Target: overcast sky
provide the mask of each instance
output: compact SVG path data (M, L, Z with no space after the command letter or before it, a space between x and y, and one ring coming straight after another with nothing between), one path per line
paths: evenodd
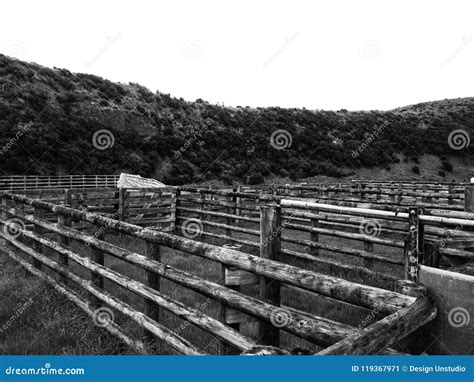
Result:
M438 99L474 96L474 1L390 1L386 0L308 1L209 0L179 1L103 1L99 0L61 1L46 0L36 1L2 1L0 29L0 53L52 67L66 68L74 72L92 73L114 81L139 83L152 90L166 93L192 101L201 98L210 102L234 106L262 106L305 107L311 109L389 109L409 104Z

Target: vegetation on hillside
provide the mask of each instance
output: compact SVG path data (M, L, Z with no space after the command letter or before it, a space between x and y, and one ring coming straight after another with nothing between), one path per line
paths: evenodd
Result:
M222 107L200 100L189 102L160 93L154 94L138 84L118 84L89 74L73 74L63 69L52 69L0 56L0 139L1 169L4 174L108 174L126 171L160 179L169 184L194 183L215 178L229 182L260 183L266 176L273 175L298 179L319 175L339 177L350 174L351 170L362 167L387 166L400 160L400 152L411 161L414 174L418 171L418 157L426 153L438 156L443 164L439 171L445 174L452 169L448 158L457 156L474 159L474 144L462 143L474 136L474 97L421 104L389 111L331 111L279 108ZM454 130L462 130L464 141L456 147L449 145L448 138ZM98 132L106 135L105 149L98 146L94 135Z

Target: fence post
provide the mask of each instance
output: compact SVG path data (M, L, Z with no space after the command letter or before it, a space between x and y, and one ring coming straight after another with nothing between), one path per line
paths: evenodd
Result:
M419 222L420 209L415 207L416 208L409 208L409 232L405 241L404 253L405 261L405 278L411 281L418 282L419 266L419 261L423 256L424 230L423 225Z
M220 303L219 308L219 320L235 330L240 331L241 329L241 322L244 320L241 313L230 308L224 303ZM243 275L246 273L241 271L237 268L229 267L221 263L220 278L220 284L228 288L236 291L240 291L240 282L239 277L233 277L235 272L239 275ZM221 340L220 345L220 354L228 354L234 352L234 348ZM234 250L241 250L241 245L237 244L224 244L223 247Z
M474 185L469 185L465 187L465 211L468 212L474 212Z
M427 187L424 183L422 186L422 193L426 193L427 191ZM423 204L424 203L427 203L427 198L426 196L422 196L421 200Z
M310 241L318 243L319 241L319 233L317 232L312 232L314 231L310 232ZM315 218L312 218L311 220L311 224L312 228L319 228L319 219ZM311 247L309 249L309 253L314 256L318 256L319 254L319 248L315 248Z
M178 210L179 202L178 200L182 191L178 188L176 188L174 194L174 198L172 193L171 200L172 198L171 205L171 232L175 233L177 225L177 222L179 218L178 215Z
M440 250L439 252L440 247L439 243L427 242L425 242L424 245L423 256L421 260L421 264L432 267L437 268L439 268L440 258Z
M146 255L149 259L158 261L159 263L161 260L161 255L160 246L156 243L150 242L146 242ZM160 321L160 310L156 303L146 299L145 304L145 311L147 316L158 322ZM160 277L155 273L150 271L146 271L147 281L147 285L151 288L157 291L160 291ZM155 339L153 335L147 331L146 335L150 340Z
M91 248L91 256L92 260L100 265L104 265L104 254L100 249ZM104 289L104 280L102 276L95 273L96 272L91 272L91 280L95 287L101 290ZM105 235L104 228L100 226L95 235L98 240L105 240ZM92 300L94 305L97 309L102 306L102 301L96 298L94 296Z
M401 205L402 203L403 194L403 190L401 186L399 186L398 189L398 191L397 204Z
M226 200L228 204L233 204L234 206L234 210L232 207L228 206L225 210L227 214L231 214L234 212L235 214L235 196L231 195L232 196L227 196ZM225 234L227 236L230 238L232 235L232 230L228 228L227 227ZM233 219L229 218L226 219L226 224L230 226L231 225L233 224ZM234 189L233 187L232 192L235 192L235 188Z
M205 206L206 197L205 192L204 194L203 190L199 190L199 192L198 207L200 211L206 210L206 204ZM206 219L207 215L206 216L203 212L199 212L198 217L200 221L202 221Z
M2 215L2 221L3 219L6 223L8 220L8 218L9 214L5 211L2 210L1 217ZM2 198L2 207L4 208L8 208L8 200L4 198ZM7 247L8 249L8 244L7 240L2 240L6 248ZM6 229L4 224L2 227L3 231L4 233Z
M71 190L69 189L64 189L64 206L67 207L71 207L72 209L71 200Z
M35 241L33 241L33 249L37 252L41 254L43 253L43 245ZM38 219L42 219L44 214L43 215L43 211L38 208L34 207L34 217ZM38 235L41 235L44 231L41 227L35 224L33 228L33 232ZM33 264L37 269L42 270L42 264L39 260L35 259L33 259Z
M241 214L241 208L240 210L241 202L241 197L236 197L235 200L235 214L238 216L242 215ZM240 193L242 192L241 187L239 184L236 188L236 192ZM237 223L239 222L238 220Z
M71 227L71 218L62 214L58 214L57 226L60 227ZM70 239L60 234L58 234L57 240L59 244L66 247L70 245ZM69 264L68 257L64 255L58 254L58 264L59 264L67 268ZM63 283L67 285L68 283L67 278L61 275L61 279Z
M119 220L122 221L126 221L127 217L127 206L126 208L127 198L128 192L126 188L119 188L119 207L118 211L119 215Z
M374 249L373 243L369 241L364 241L364 249L366 252L373 253ZM368 258L363 258L363 266L368 269L372 269L373 267L373 260Z
M260 239L260 257L267 259L278 261L281 250L281 207L276 204L261 206L261 218L260 228L261 232ZM280 306L280 282L272 279L260 276L260 286L259 295L260 299L276 306ZM279 345L279 328L267 322L259 321L259 332L258 336L265 344L278 347Z

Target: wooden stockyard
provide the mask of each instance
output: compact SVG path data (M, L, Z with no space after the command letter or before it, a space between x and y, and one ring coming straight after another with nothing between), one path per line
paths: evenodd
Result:
M166 312L219 339L221 354L300 354L299 350L284 348L281 335L292 335L318 347L312 354L400 354L425 352L429 354L468 354L473 352L474 277L470 274L474 260L474 225L471 186L464 184L399 184L355 181L347 184L282 186L251 188L216 189L197 187L174 187L159 189L118 189L109 186L96 188L78 184L72 186L4 189L2 196L3 253L66 296L94 319L97 311L105 307L119 313L142 328L146 337L136 338L114 321L103 327L140 354L148 354L153 341L166 343L175 354L207 354L206 350L185 335L185 331L169 327L162 316ZM312 300L365 311L370 319L357 327L306 310L297 303ZM173 250L217 264L220 277L210 279L166 263L166 250ZM204 308L185 304L167 293L163 287L165 281L199 294L219 305L219 315L209 315ZM118 259L145 272L144 280L135 279L108 266L107 258ZM143 299L144 309L140 309L114 294L108 283L113 283ZM146 251L129 250L117 243L116 237L125 237L145 243ZM256 331L249 335L248 324L254 325Z

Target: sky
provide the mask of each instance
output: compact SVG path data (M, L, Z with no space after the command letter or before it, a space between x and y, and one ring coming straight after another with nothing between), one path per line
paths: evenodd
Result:
M200 98L214 104L230 106L272 106L335 110L386 110L420 102L450 98L474 96L474 1L336 0L327 1L201 0L146 1L96 0L67 1L37 0L2 1L0 29L0 53L50 67L66 68L73 72L91 73L116 82L135 82L157 91L190 101Z

